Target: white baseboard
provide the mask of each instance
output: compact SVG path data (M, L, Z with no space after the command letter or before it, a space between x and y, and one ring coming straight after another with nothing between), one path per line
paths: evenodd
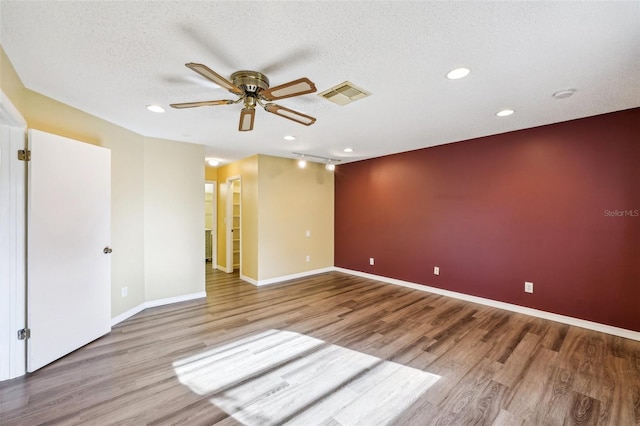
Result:
M258 281L254 279L247 276L241 274L240 277L240 279L253 285L257 286L259 285Z
M594 322L548 312L526 307L465 294L419 284L357 271L338 267L334 267L333 270L348 274L392 284L441 295L471 302L506 310L549 320L617 336L633 340L640 341L640 332L630 330Z
M227 273L228 272L226 268L225 267L221 265L217 265L217 269L218 269L223 272Z
M259 286L274 284L290 280L332 271L336 271L352 275L432 293L506 310L549 320L634 340L640 341L640 332L621 328L558 314L470 295L387 277L362 272L339 267L328 267L320 269L263 280L256 280L246 276L241 276L241 279L254 285ZM112 327L147 308L159 306L206 297L206 291L192 294L146 302L135 307L111 319Z
M206 298L206 291L201 292L189 294L168 298L154 300L145 302L145 308L156 307L176 303L187 301L200 298Z
M111 319L111 327L112 327L144 310L146 308L145 303L143 303Z
M168 298L149 301L143 303L111 319L111 325L112 327L138 313L148 308L156 307L176 303L187 301L200 298L206 298L206 292L199 292L197 293L189 294Z
M261 280L255 280L251 278L243 276L241 278L246 281L254 285L258 286L262 286L274 284L294 279L302 278L313 275L334 271L336 269L333 267L328 267L294 274L267 279Z

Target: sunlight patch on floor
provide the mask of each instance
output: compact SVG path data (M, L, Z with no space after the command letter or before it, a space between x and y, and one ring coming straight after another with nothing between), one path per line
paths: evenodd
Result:
M232 342L172 363L179 381L197 394L210 397L210 401L231 415L236 420L247 425L299 424L304 425L325 423L337 425L366 424L386 424L390 422L438 380L439 376L325 342L318 339L290 331L271 330Z

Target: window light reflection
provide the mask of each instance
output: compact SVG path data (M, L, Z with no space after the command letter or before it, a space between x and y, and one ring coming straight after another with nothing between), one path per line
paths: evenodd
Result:
M316 424L332 420L345 424L354 424L374 418L380 425L390 422L436 382L440 376L385 360L353 350L330 344L319 339L289 331L269 330L262 333L243 338L173 363L174 370L180 382L199 395L207 396L211 402L243 424Z

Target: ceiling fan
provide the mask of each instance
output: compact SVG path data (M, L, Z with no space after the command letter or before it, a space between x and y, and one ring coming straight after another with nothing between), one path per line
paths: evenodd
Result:
M241 110L238 131L249 131L253 129L255 113L255 107L259 105L269 112L307 126L313 124L316 120L315 118L291 109L270 102L272 101L316 92L315 84L305 77L277 86L269 88L269 79L260 72L244 70L233 73L230 81L221 76L203 64L193 63L186 63L187 67L239 97L235 100L217 100L194 102L178 103L170 104L171 107L179 109L204 106L227 105L243 102L244 106Z

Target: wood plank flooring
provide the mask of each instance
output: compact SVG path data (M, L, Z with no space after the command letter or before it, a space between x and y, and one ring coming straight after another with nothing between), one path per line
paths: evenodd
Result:
M240 281L237 275L207 270L207 298L146 310L113 328L110 334L28 376L0 383L0 425L146 425L258 425L281 424L318 425L600 425L623 426L640 425L640 342L335 272L260 288Z

